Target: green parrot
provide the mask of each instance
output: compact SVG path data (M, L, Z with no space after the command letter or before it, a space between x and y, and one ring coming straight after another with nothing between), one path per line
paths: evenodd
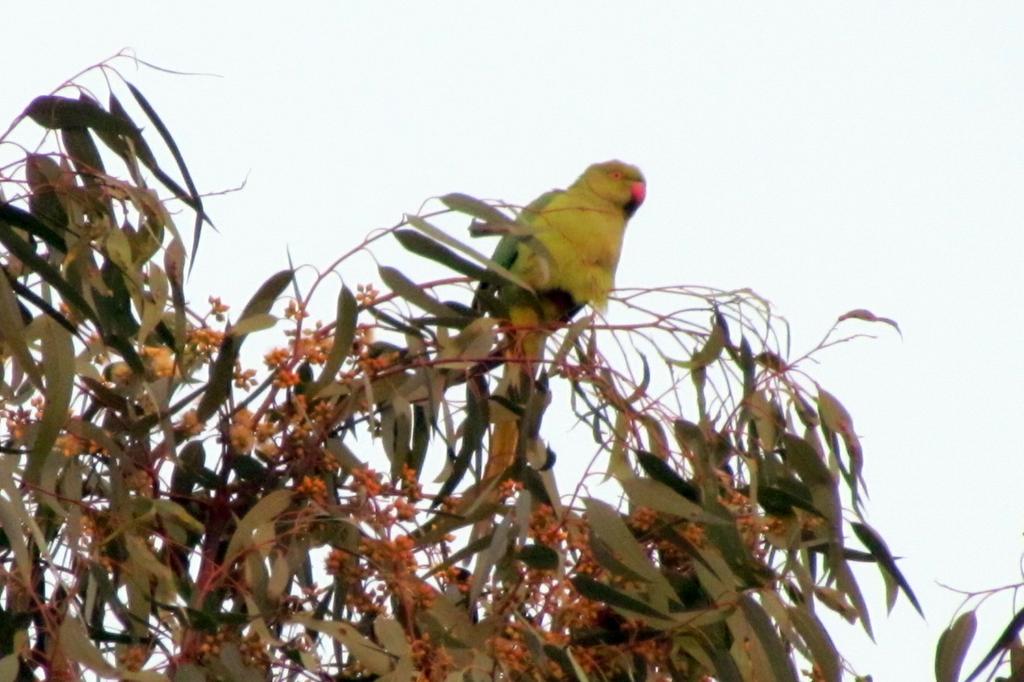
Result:
M508 319L512 326L512 345L506 353L506 372L501 393L521 375L518 369L539 359L546 334L542 327L550 323L568 321L586 304L603 310L613 286L627 223L646 197L646 181L638 167L616 160L591 165L569 188L545 193L522 210L516 221L525 228L522 233L504 235L491 258L531 287L533 293L511 283L502 285L496 293L506 308ZM519 431L515 418L507 416L495 422L484 480L495 480L514 460Z
M646 198L646 181L638 167L619 161L613 160L592 165L567 189L547 192L524 208L517 221L528 229L524 235L505 235L499 243L491 259L513 273L532 288L536 296L512 284L505 285L497 294L507 307L509 320L515 326L528 326L568 320L587 304L603 309L612 290L627 222Z

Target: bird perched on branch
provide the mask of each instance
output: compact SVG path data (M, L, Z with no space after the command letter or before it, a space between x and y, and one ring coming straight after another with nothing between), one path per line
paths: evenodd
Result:
M586 304L603 310L612 289L627 223L646 197L646 181L638 167L616 160L590 165L568 189L547 192L525 207L518 216L517 225L523 230L503 236L491 258L532 288L532 292L510 283L502 285L496 293L508 312L509 321L513 327L513 342L506 356L506 375L539 360L545 336L543 326L568 321ZM518 423L513 418L495 423L484 480L500 475L514 460L518 438Z

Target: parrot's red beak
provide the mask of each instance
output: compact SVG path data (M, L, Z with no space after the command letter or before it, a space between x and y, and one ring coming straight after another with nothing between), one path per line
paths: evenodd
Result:
M644 201L646 196L646 183L639 181L634 183L631 188L632 201L639 207Z
M637 181L632 184L630 190L631 198L625 207L625 212L627 217L631 217L645 200L646 194L646 184L642 181Z

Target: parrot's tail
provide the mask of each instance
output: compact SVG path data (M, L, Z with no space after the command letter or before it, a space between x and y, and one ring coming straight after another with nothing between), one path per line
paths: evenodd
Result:
M489 481L500 476L513 464L518 444L519 426L517 418L499 422L493 428L490 440L490 445L487 462L482 480Z
M502 382L505 387L509 388L523 379L532 381L537 371L536 364L540 361L547 333L537 328L517 332L514 340L506 354L505 373ZM514 463L519 442L520 420L518 416L510 414L496 422L492 431L487 462L482 480L488 481L500 476ZM533 319L528 321L536 326L537 320Z

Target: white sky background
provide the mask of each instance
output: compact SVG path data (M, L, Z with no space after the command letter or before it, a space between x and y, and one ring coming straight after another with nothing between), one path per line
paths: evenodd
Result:
M872 587L877 645L841 625L832 634L859 671L881 680L931 680L934 643L960 600L935 582L973 590L1018 581L1021 543L1022 299L1024 140L1024 4L907 2L668 3L301 3L297 12L282 12L283 3L39 3L2 1L5 66L0 88L0 129L36 95L125 46L169 69L218 73L222 78L178 77L122 66L171 128L202 191L219 191L249 180L245 191L208 202L221 233L206 231L190 290L196 302L215 292L238 308L268 274L286 266L286 247L296 263L326 265L372 228L390 225L429 196L454 191L524 203L546 189L569 184L588 163L617 156L642 166L649 180L648 200L631 224L618 278L621 287L687 283L727 288L751 287L770 299L793 325L797 351L812 347L840 313L862 307L898 320L905 336L867 326L879 339L839 347L823 355L816 377L850 409L866 449L870 522L886 537L927 611L925 624L902 598L886 619L881 594ZM984 612L973 661L1013 614L1005 599ZM870 567L857 573L864 585L879 586ZM395 248L393 265L411 258Z

